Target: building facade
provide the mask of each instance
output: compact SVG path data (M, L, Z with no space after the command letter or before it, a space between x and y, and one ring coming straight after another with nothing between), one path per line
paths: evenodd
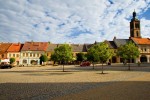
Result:
M21 50L20 60L20 64L24 66L33 65L39 65L40 63L40 56L45 54L46 50L48 46L48 42L25 42L25 43Z
M19 65L20 63L20 50L22 49L23 45L24 44L18 43L12 43L10 47L8 48L7 53L7 57L8 59L12 58L16 58L15 59L14 65Z
M7 56L7 51L9 47L10 47L12 43L0 43L0 63L9 63L9 58Z

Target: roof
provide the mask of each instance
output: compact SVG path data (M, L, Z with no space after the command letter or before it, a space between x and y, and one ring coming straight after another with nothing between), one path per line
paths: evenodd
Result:
M24 46L22 47L21 51L46 51L46 50L48 46L48 42L25 42Z
M12 43L10 47L8 48L7 52L20 52L20 51L23 46L23 44L19 43Z
M115 39L113 40L116 46L119 47L122 45L125 45L128 41L129 43L129 39Z
M150 45L150 39L148 38L130 38L137 44L146 45Z
M105 43L107 43L109 47L109 48L114 49L118 48L117 47L115 43L113 42L115 41L105 41Z
M72 50L74 52L86 52L87 50L86 51L86 46L83 44L71 44Z
M85 44L86 50L87 52L88 50L88 49L92 47L92 46L96 44Z
M11 45L11 43L0 43L0 53L4 53L7 52L8 49Z
M56 47L58 47L58 45L56 44L48 44L47 50L45 51L48 51L53 52Z

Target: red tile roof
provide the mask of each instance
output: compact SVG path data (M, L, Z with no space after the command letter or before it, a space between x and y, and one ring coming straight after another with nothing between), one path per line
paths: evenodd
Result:
M148 38L131 38L135 43L139 44L143 44L150 45L150 39Z
M46 50L48 46L48 42L25 42L24 46L22 47L21 51L46 51Z
M8 49L11 45L11 43L0 43L0 53L4 53L7 52Z
M23 44L19 43L12 43L10 47L8 48L7 52L20 52L21 48L22 48Z

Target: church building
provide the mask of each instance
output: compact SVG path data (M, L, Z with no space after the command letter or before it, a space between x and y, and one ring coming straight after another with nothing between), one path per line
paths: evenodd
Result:
M140 55L138 59L136 59L136 62L140 61L141 62L148 62L149 64L150 60L150 38L142 38L141 34L140 25L140 19L139 21L136 17L136 13L134 10L133 14L133 18L131 19L130 26L130 35L129 39L130 39L138 46L140 53Z
M113 51L117 51L117 47L118 49L121 45L125 45L127 42L132 41L137 45L135 46L138 46L140 53L140 54L139 58L135 59L132 60L133 64L134 63L140 62L139 61L143 63L144 62L149 63L150 61L150 38L142 38L141 34L140 25L140 21L141 20L137 19L135 10L133 13L133 18L131 19L130 26L130 35L129 39L116 39L118 38L114 37L113 41L106 41L106 42L109 46L111 48L115 50ZM115 56L113 58L112 56L111 62L114 63L118 63L123 62L123 59L119 57Z

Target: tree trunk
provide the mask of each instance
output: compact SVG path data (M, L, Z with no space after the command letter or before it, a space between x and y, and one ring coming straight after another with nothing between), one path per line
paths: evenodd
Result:
M93 63L93 70L94 68L94 61Z
M130 70L130 68L131 58L129 61L128 70Z
M103 71L103 62L102 64L102 73L100 74L104 74Z
M64 71L64 62L63 64L63 73Z

